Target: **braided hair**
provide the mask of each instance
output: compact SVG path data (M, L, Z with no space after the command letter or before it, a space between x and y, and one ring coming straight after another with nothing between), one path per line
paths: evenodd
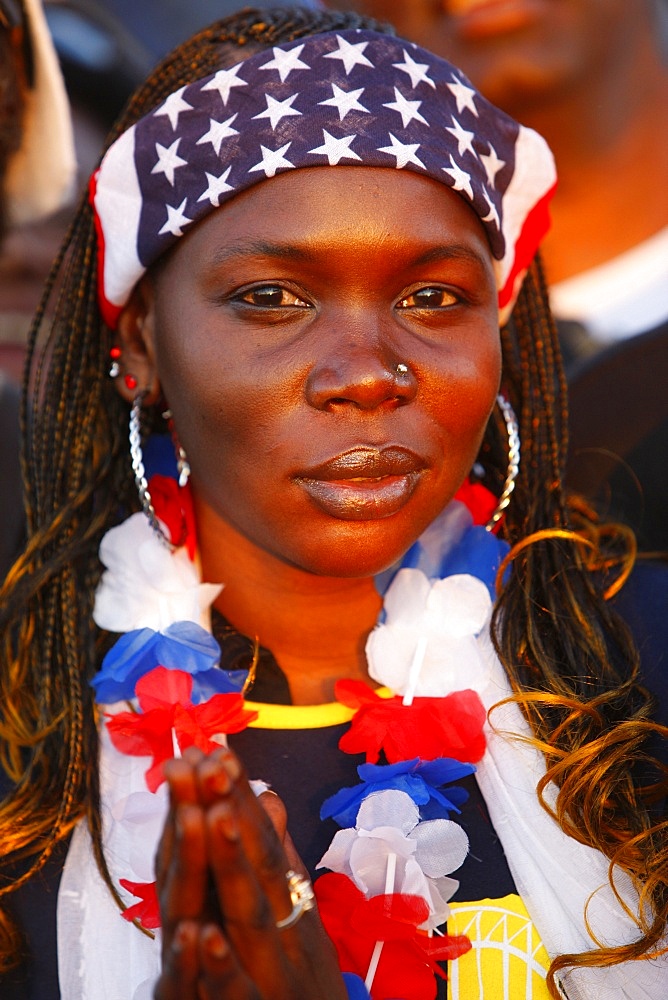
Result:
M97 553L101 535L139 508L125 442L128 410L106 375L112 334L102 321L97 304L97 250L92 210L83 197L51 273L33 324L24 386L23 459L29 540L0 592L1 653L0 690L0 762L16 787L0 808L0 901L38 871L84 815L87 819L100 872L122 908L105 863L101 840L95 707L89 682L112 639L92 622L93 600L101 569ZM668 917L668 895L660 864L668 825L653 823L645 800L649 790L634 784L628 776L628 754L651 767L652 701L637 683L638 659L627 631L605 601L612 569L629 549L623 530L602 529L582 504L568 504L561 486L566 444L565 381L539 261L530 270L509 324L502 331L504 389L518 416L522 441L522 467L501 529L512 546L513 571L500 589L492 628L498 652L548 765L545 779L558 783L557 819L565 830L615 860L641 884L654 912L634 945L556 959L550 975L566 964L600 964L645 955L659 939ZM137 91L109 135L107 145L182 85L266 48L318 32L358 28L391 29L360 15L292 8L245 9L197 33L166 58ZM508 466L504 420L496 415L487 428L480 456L488 486L500 493ZM15 925L0 913L0 971L15 961L19 942Z

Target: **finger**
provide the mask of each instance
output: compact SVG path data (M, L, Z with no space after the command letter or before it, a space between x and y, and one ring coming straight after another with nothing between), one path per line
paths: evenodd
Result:
M310 998L344 1000L346 994L333 944L325 933L315 909L301 912L294 924L283 929L276 927L277 916L244 848L239 819L231 796L210 808L206 817L210 859L219 896L226 938L237 959L242 974L237 985L240 1000L247 1000L242 988L245 975L254 985L260 997L280 997L284 1000L303 1000ZM281 853L281 860L272 876L287 901L280 916L288 917L293 909L286 877L285 856ZM220 991L219 995L228 998L228 993ZM237 993L229 994L237 1000Z
M226 933L246 969L254 962L253 947L260 948L267 957L267 969L276 968L276 961L286 962L289 955L301 962L301 951L307 941L314 942L314 933L321 938L324 932L314 911L304 912L297 923L279 931L275 922L288 918L293 912L293 903L286 875L291 868L309 878L289 838L284 841L289 848L289 857L278 834L285 832L286 818L284 805L276 794L256 796L247 780L240 762L228 748L203 759L197 769L202 801L218 800L207 812L208 855ZM270 810L279 832L269 817ZM261 967L257 961L251 968Z
M229 797L213 805L206 814L206 824L209 859L217 892L225 933L241 966L253 979L260 988L274 986L286 976L286 958L276 925L276 919L272 904L259 882L242 839L238 813L233 800ZM280 843L266 815L263 820L269 827L271 835L281 854ZM286 890L283 858L279 876ZM292 909L289 901L283 910L287 915Z
M183 759L175 759L166 762L164 766L164 774L169 788L170 806L156 854L155 865L157 881L161 882L166 867L173 851L175 836L175 813L176 807L179 802L196 804L198 800L195 773L195 765L201 756L201 752L197 751L198 756L194 759L187 751Z
M290 869L307 878L309 874L298 853L287 829L287 811L281 798L274 791L266 791L258 796L258 800L269 816L282 844Z
M219 1000L223 997L227 1000L260 1000L260 994L253 983L241 968L233 951L220 928L214 924L206 924L200 930L198 942L198 954L200 970L199 984L200 1000Z
M273 791L266 791L257 796L258 801L269 817L276 832L280 842L283 843L287 833L287 812L284 804L280 797Z
M283 804L278 796L266 793L258 798L250 786L239 759L226 748L203 759L197 769L201 798L203 802L228 801L232 804L241 842L249 864L262 890L268 898L276 919L281 919L291 913L292 905L285 875L291 866L282 845L287 823Z
M325 933L315 909L300 912L295 923L283 929L277 929L276 922L293 914L293 905L286 875L290 864L275 828L246 780L238 761L227 753L218 763L228 771L232 786L206 813L208 856L218 895L225 934L244 972L254 982L262 997L278 996L300 1000L306 997L344 998L346 994L332 943ZM198 773L204 781L211 761ZM294 869L304 870L298 858ZM279 805L276 815L285 811L278 799Z
M178 805L174 811L174 834L171 854L167 857L163 874L158 889L164 939L167 947L171 946L171 933L179 922L188 918L195 920L201 919L205 906L207 881L206 840L204 814L201 806L187 803Z
M199 798L204 807L211 806L221 798L230 794L236 781L240 778L243 772L242 766L238 758L227 747L222 747L202 757L194 770Z
M161 974L154 989L154 1000L198 1000L198 980L199 966L198 939L199 927L194 921L183 921L176 928L168 947L163 949Z

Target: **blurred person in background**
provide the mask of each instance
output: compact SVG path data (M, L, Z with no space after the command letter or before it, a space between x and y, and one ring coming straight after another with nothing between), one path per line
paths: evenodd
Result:
M14 233L49 216L70 200L75 180L76 165L67 97L56 55L39 0L0 0L0 240L5 248ZM16 341L3 323L0 327L0 525L0 580L4 576L22 539L24 520L20 486L19 453L19 394L18 385L24 350L23 338ZM13 273L0 266L1 309L14 290Z
M664 514L668 497L668 472L664 458L668 436L668 136L665 125L668 102L668 5L665 0L410 0L328 0L329 6L356 9L391 22L399 33L457 63L484 94L516 119L544 134L554 152L560 179L552 210L553 227L542 247L554 313L560 321L560 336L571 392L571 447L568 479L573 487L598 501L607 514L626 520L636 530L642 550L668 550L668 528Z

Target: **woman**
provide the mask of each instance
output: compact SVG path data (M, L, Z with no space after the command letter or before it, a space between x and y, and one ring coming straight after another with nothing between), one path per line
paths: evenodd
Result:
M527 942L518 987L579 996L655 996L666 965L654 959L667 918L660 865L666 829L656 818L653 700L640 686L636 653L605 598L622 580L595 524L574 532L558 480L564 453L562 381L539 269L529 266L544 228L555 171L545 143L489 106L452 66L358 18L295 11L247 12L213 26L176 51L136 96L114 134L59 262L57 313L45 353L35 341L28 453L31 541L5 589L4 764L16 787L2 807L2 838L12 850L8 904L18 910L39 873L58 882L57 940L59 987L66 997L432 997L445 990L437 962L449 959L449 995L471 995L481 968L498 948L484 914L519 921ZM503 935L507 955L518 953L516 926ZM493 958L478 989L496 990ZM626 773L629 753L639 763L634 784ZM613 857L615 885L626 911L606 881ZM517 996L517 968L506 985Z

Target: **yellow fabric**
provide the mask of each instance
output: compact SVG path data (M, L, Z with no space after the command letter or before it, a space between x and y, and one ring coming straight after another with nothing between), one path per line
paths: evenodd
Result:
M349 722L356 711L337 702L311 705L284 705L254 702L246 699L244 707L258 713L258 718L249 724L251 728L284 730L314 729L343 724ZM393 698L393 692L386 688L379 688L374 693L383 698Z
M546 977L550 961L520 897L512 893L504 898L449 904L452 912L447 925L448 934L467 934L473 945L472 950L448 965L448 1000L549 1000Z

